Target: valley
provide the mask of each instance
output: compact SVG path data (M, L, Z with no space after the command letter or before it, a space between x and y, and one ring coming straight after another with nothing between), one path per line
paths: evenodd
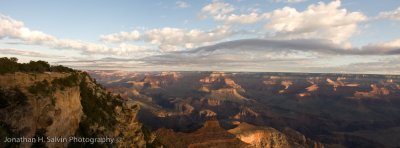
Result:
M278 140L280 144L285 144L291 147L351 147L355 146L376 147L395 147L400 145L399 140L390 135L400 135L397 129L400 124L400 76L390 75L333 74L281 73L244 73L222 72L132 72L110 71L88 71L88 73L107 89L115 94L120 94L122 98L130 99L141 106L138 116L140 123L157 132L160 139L166 135L173 135L189 142L192 133L204 133L205 129L209 128L210 122L214 125L219 125L220 134L230 133L246 144L258 147L267 146L271 141ZM387 131L385 135L371 134L379 131ZM392 138L378 138L382 136L390 137Z

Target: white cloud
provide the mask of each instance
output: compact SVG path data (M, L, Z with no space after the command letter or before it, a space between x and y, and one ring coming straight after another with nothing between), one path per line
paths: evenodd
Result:
M396 10L381 12L378 17L379 18L384 19L399 20L400 20L400 8L399 6Z
M86 53L103 54L115 54L122 55L137 52L144 52L146 48L141 46L121 44L117 47L110 47L106 45L76 40L62 39L57 38L51 35L44 33L40 31L32 30L26 27L23 22L15 20L8 16L0 15L0 39L6 38L22 40L26 43L30 44L43 45L51 48L60 49L72 49L79 50ZM115 35L107 36L103 38L113 41L119 37L126 37L126 35L128 39L135 38L131 36L136 34L134 33L122 33Z
M178 8L187 8L191 6L187 3L183 1L177 1L176 4Z
M8 48L0 48L0 54L3 54L17 56L36 57L43 58L64 58L64 56L61 56L46 54L38 52L24 50Z
M265 14L259 14L255 12L251 12L253 13L237 15L236 14L224 15L220 15L214 16L214 19L220 21L222 21L229 24L235 23L244 24L253 24L259 22L261 20L265 19L267 15Z
M400 39L396 39L396 40L389 41L387 42L375 43L369 44L364 47L365 50L372 51L379 51L384 52L388 54L400 54Z
M276 33L276 37L292 39L301 38L315 38L328 39L334 42L339 44L343 43L346 44L347 39L357 31L357 23L361 22L366 20L366 16L359 12L349 12L345 9L340 8L341 4L342 3L338 0L331 2L327 4L320 2L316 5L310 5L305 11L299 12L295 8L285 7L281 9L274 10L269 17L269 22L266 26L267 28L272 30Z
M277 2L290 3L295 3L304 2L307 0L272 0L273 2Z
M230 28L231 27L226 26L222 26L208 31L204 31L196 29L188 30L177 28L171 28L167 27L158 29L153 29L149 30L144 33L143 40L159 46L162 51L173 51L178 50L181 48L193 48L217 42L226 38L232 35L233 33Z
M108 35L104 35L100 36L100 38L102 41L109 42L119 42L128 41L132 41L136 40L140 38L140 34L139 32L135 30L136 31L128 32L124 32L116 33Z
M28 28L24 26L23 22L17 21L11 18L12 17L5 16L0 14L0 39L8 37L11 38L17 38L30 43L43 43L43 42L55 40L55 38L42 32L38 31L33 31Z
M234 11L235 9L231 4L223 2L224 1L213 1L213 2L203 7L201 11L204 13L214 15L222 15L230 13Z
M200 14L201 18L205 18L210 17L215 20L217 21L221 21L227 24L239 23L240 24L253 24L261 20L265 19L266 14L259 14L255 11L252 12L248 14L235 14L231 13L235 10L234 6L228 3L226 3L222 1L213 1L213 2L203 7Z
M144 41L151 44L159 46L160 50L165 52L170 51L175 51L180 50L184 48L193 48L197 47L211 44L229 37L234 34L229 26L221 26L214 29L207 31L196 29L187 30L185 29L168 27L152 29L144 31L140 37L136 38L128 38L125 36L119 35L122 33L107 35L102 35L101 37L104 41L104 37L109 37L113 41L117 43L128 41L135 41L139 40ZM140 33L135 30L131 32Z

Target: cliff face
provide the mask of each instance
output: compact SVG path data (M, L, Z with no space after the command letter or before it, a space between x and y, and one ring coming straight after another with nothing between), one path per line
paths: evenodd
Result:
M136 116L139 106L128 102L105 91L101 86L97 84L85 73L80 72L62 73L24 73L16 72L16 73L0 75L0 130L2 142L4 137L23 137L30 138L39 136L50 137L69 137L73 136L80 137L110 137L120 140L111 144L112 145L126 147L145 147L146 143L141 124L136 120ZM84 146L88 143L75 143L61 142L59 143L40 143L49 147L64 147L77 145ZM2 143L0 144L6 146L18 145L21 147L30 147L33 143ZM96 145L102 145L106 143L96 143Z
M66 137L73 136L80 123L83 113L81 103L80 90L78 86L65 87L62 91L54 85L48 84L48 87L54 87L53 91L46 93L40 93L33 90L34 86L41 82L51 82L56 79L68 78L71 74L53 73L34 74L20 73L13 74L0 75L0 84L4 106L0 110L0 121L9 126L11 130L12 136L21 137L33 137L40 131L45 131L46 136L53 137ZM58 146L57 147L65 146L69 143L48 143L49 148L50 147ZM20 147L28 147L33 143L21 143ZM44 90L48 88L40 88Z

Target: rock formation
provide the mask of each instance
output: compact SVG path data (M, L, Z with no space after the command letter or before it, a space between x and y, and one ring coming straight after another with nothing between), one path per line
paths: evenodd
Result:
M38 136L68 138L72 136L81 137L109 137L120 140L117 142L107 144L121 147L144 147L148 144L142 131L142 126L136 119L136 114L139 109L139 105L127 105L127 102L121 98L112 95L91 79L86 73L77 71L68 73L52 72L41 73L39 72L27 73L17 72L0 75L0 97L1 105L0 112L1 132L10 137L25 137L30 138ZM61 142L53 143L49 142L42 144L51 147L84 146L88 143L77 143ZM29 147L36 143L22 142L24 143L7 143L6 146L12 146ZM105 145L108 143L97 143L95 145Z

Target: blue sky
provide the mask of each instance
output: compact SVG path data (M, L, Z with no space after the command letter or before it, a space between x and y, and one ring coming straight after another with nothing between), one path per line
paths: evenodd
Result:
M17 57L23 62L40 59L49 61L53 64L61 64L80 69L107 69L141 71L164 70L199 70L311 72L377 73L390 74L400 74L400 36L400 1L394 0L377 1L373 0L326 0L322 1L308 0L256 0L252 1L238 0L217 0L201 1L167 0L150 1L140 0L109 1L93 0L80 1L76 0L64 1L40 0L41 1L1 0L0 5L0 56Z

